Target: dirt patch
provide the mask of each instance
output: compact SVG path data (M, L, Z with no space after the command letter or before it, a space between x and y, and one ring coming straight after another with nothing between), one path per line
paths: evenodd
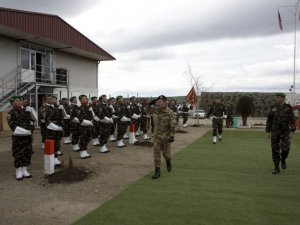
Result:
M149 141L138 141L133 144L136 146L149 147L153 147L153 142Z

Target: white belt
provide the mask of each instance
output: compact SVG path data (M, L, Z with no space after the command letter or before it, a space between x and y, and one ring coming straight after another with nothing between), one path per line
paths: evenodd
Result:
M213 118L218 119L223 119L223 115L222 117L219 117L213 116Z

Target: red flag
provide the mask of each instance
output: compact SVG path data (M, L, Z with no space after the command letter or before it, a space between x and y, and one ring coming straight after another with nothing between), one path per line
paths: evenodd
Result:
M193 86L186 97L186 101L191 104L194 105L197 103L197 97L196 92L194 88Z
M278 11L278 16L279 26L280 30L283 30L282 21L279 10Z

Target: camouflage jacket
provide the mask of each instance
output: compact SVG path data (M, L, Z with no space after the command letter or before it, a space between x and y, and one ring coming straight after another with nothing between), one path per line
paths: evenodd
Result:
M112 114L112 109L107 106L107 104L103 103L105 104L100 104L98 108L98 114L97 114L98 116L101 120L105 118L103 117L106 117L111 118L113 113Z
M118 116L118 121L123 123L125 123L119 120L124 116L128 118L130 118L129 110L128 110L127 106L122 106L118 104L116 104L115 111L115 115Z
M86 108L82 106L80 106L77 111L77 117L79 120L81 124L84 121L82 120L87 120L92 121L93 119L93 115L91 111L90 112L89 107L86 107Z
M70 115L71 107L70 105L63 105L65 110L66 114Z
M283 104L282 107L275 105L271 106L271 108L267 118L266 129L266 133L279 131L284 132L293 132L296 130L295 123L295 119L292 107L288 104Z
M79 108L80 107L74 104L71 104L70 109L70 121L72 121L76 116L77 118L77 113Z
M139 106L136 104L131 104L127 107L129 108L130 116L130 117L134 115L132 114L140 115L141 114L141 110L140 106Z
M27 130L31 130L31 124L30 115L28 111L27 113L24 109L18 110L13 109L8 112L7 121L10 128L14 133L16 127L18 126L23 128Z
M45 123L47 127L50 123L53 123L59 126L62 126L63 121L62 110L63 109L59 109L57 105L56 106L52 106L46 105L46 108L44 113L43 118L45 118Z
M154 127L154 137L157 138L161 138L163 139L172 136L174 137L175 133L176 123L176 119L173 111L167 106L166 108L161 110L157 108L155 112L153 113Z
M220 118L223 117L223 116L225 112L225 107L222 103L218 105L217 104L213 104L209 111L207 115L207 117L210 117L212 114L212 116Z
M45 117L44 119L46 109L46 105L42 105L39 109L38 114L39 124L45 123Z

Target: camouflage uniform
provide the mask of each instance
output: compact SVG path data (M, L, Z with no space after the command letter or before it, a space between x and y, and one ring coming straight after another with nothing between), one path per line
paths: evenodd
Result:
M99 138L100 130L100 122L95 120L91 121L93 122L92 135L92 139L94 139ZM99 106L94 104L91 105L91 106L95 115L97 116L99 113Z
M71 104L70 113L70 131L72 135L72 145L75 145L79 143L79 130L80 124L73 121L75 117L79 118L77 116L79 108L80 107L75 104Z
M45 141L45 136L47 127L45 123L45 117L44 119L46 108L46 104L43 104L39 109L38 115L39 113L39 119L40 131L42 139L42 143L46 142Z
M114 135L115 133L115 132L117 125L117 118L115 118L113 117L113 124L111 125L110 134L110 135ZM112 111L112 116L117 116L115 114L116 109L116 105L112 105L113 109L114 110L110 110Z
M90 126L86 126L80 125L79 128L79 143L80 151L87 150L87 146L91 139L92 135L92 127ZM86 107L80 106L77 112L77 117L82 124L83 120L87 120L92 121L93 119L93 115L91 111L90 112L89 107Z
M213 117L212 123L213 127L213 136L217 136L217 134L218 132L220 136L222 134L223 124L223 117L225 112L225 108L223 104L222 103L218 104L213 104L209 111L207 115L207 117L210 117L211 114Z
M161 151L166 162L171 160L171 156L169 139L170 137L174 137L175 134L176 120L175 116L172 110L167 106L165 109L161 110L157 109L153 115L154 125L154 131L153 135L154 139L154 166L156 167L160 167L161 165Z
M13 134L12 139L12 155L14 158L14 164L15 168L23 167L27 167L31 163L32 149L32 142L31 135L25 136L14 136ZM10 110L7 117L8 125L9 125L11 130L14 132L17 126L18 126L27 130L31 130L31 125L30 114L23 109L17 110L13 109L11 110Z
M130 104L128 107L130 117L129 115L129 117L131 120L131 125L134 125L135 132L137 131L140 125L140 118L136 119L135 119L131 117L135 114L139 116L141 114L141 110L139 106L136 104Z
M112 116L112 112L111 108L108 107L107 104L103 103L101 103L98 108L98 114L97 114L100 120L100 136L99 140L100 144L100 146L102 146L106 144L110 134L112 123L108 123L104 122L101 121L102 120L106 117L111 118Z
M60 110L57 105L47 105L46 108L45 113L43 117L45 120L46 127L51 123L53 123L58 126L62 127L63 115L61 108ZM57 131L46 128L45 136L45 139L54 140L55 142L55 157L59 156L58 155L57 152L60 151L60 144L62 137L62 131Z
M70 131L70 119L65 119L64 117L63 122L63 137L70 137L71 132ZM67 115L70 115L71 107L68 105L64 105L64 108Z
M271 132L271 139L272 155L273 163L278 165L280 161L285 161L289 154L290 148L290 132L295 132L296 129L295 124L295 119L292 107L288 104L284 104L281 107L274 104L271 108L267 118L266 128L266 132L269 133Z
M150 117L147 113L146 107L144 106L142 106L141 109L141 128L140 128L143 133L146 134L147 134L149 126L150 118Z
M188 116L189 115L188 113L189 109L188 106L184 105L181 110L182 111L183 123L184 126L187 126Z
M126 105L124 106L122 106L118 104L116 106L115 113L117 117L118 115L117 126L117 139L118 141L122 140L124 135L127 131L127 129L129 125L130 122L127 122L121 121L121 118L124 116L128 118L130 118L129 111Z

